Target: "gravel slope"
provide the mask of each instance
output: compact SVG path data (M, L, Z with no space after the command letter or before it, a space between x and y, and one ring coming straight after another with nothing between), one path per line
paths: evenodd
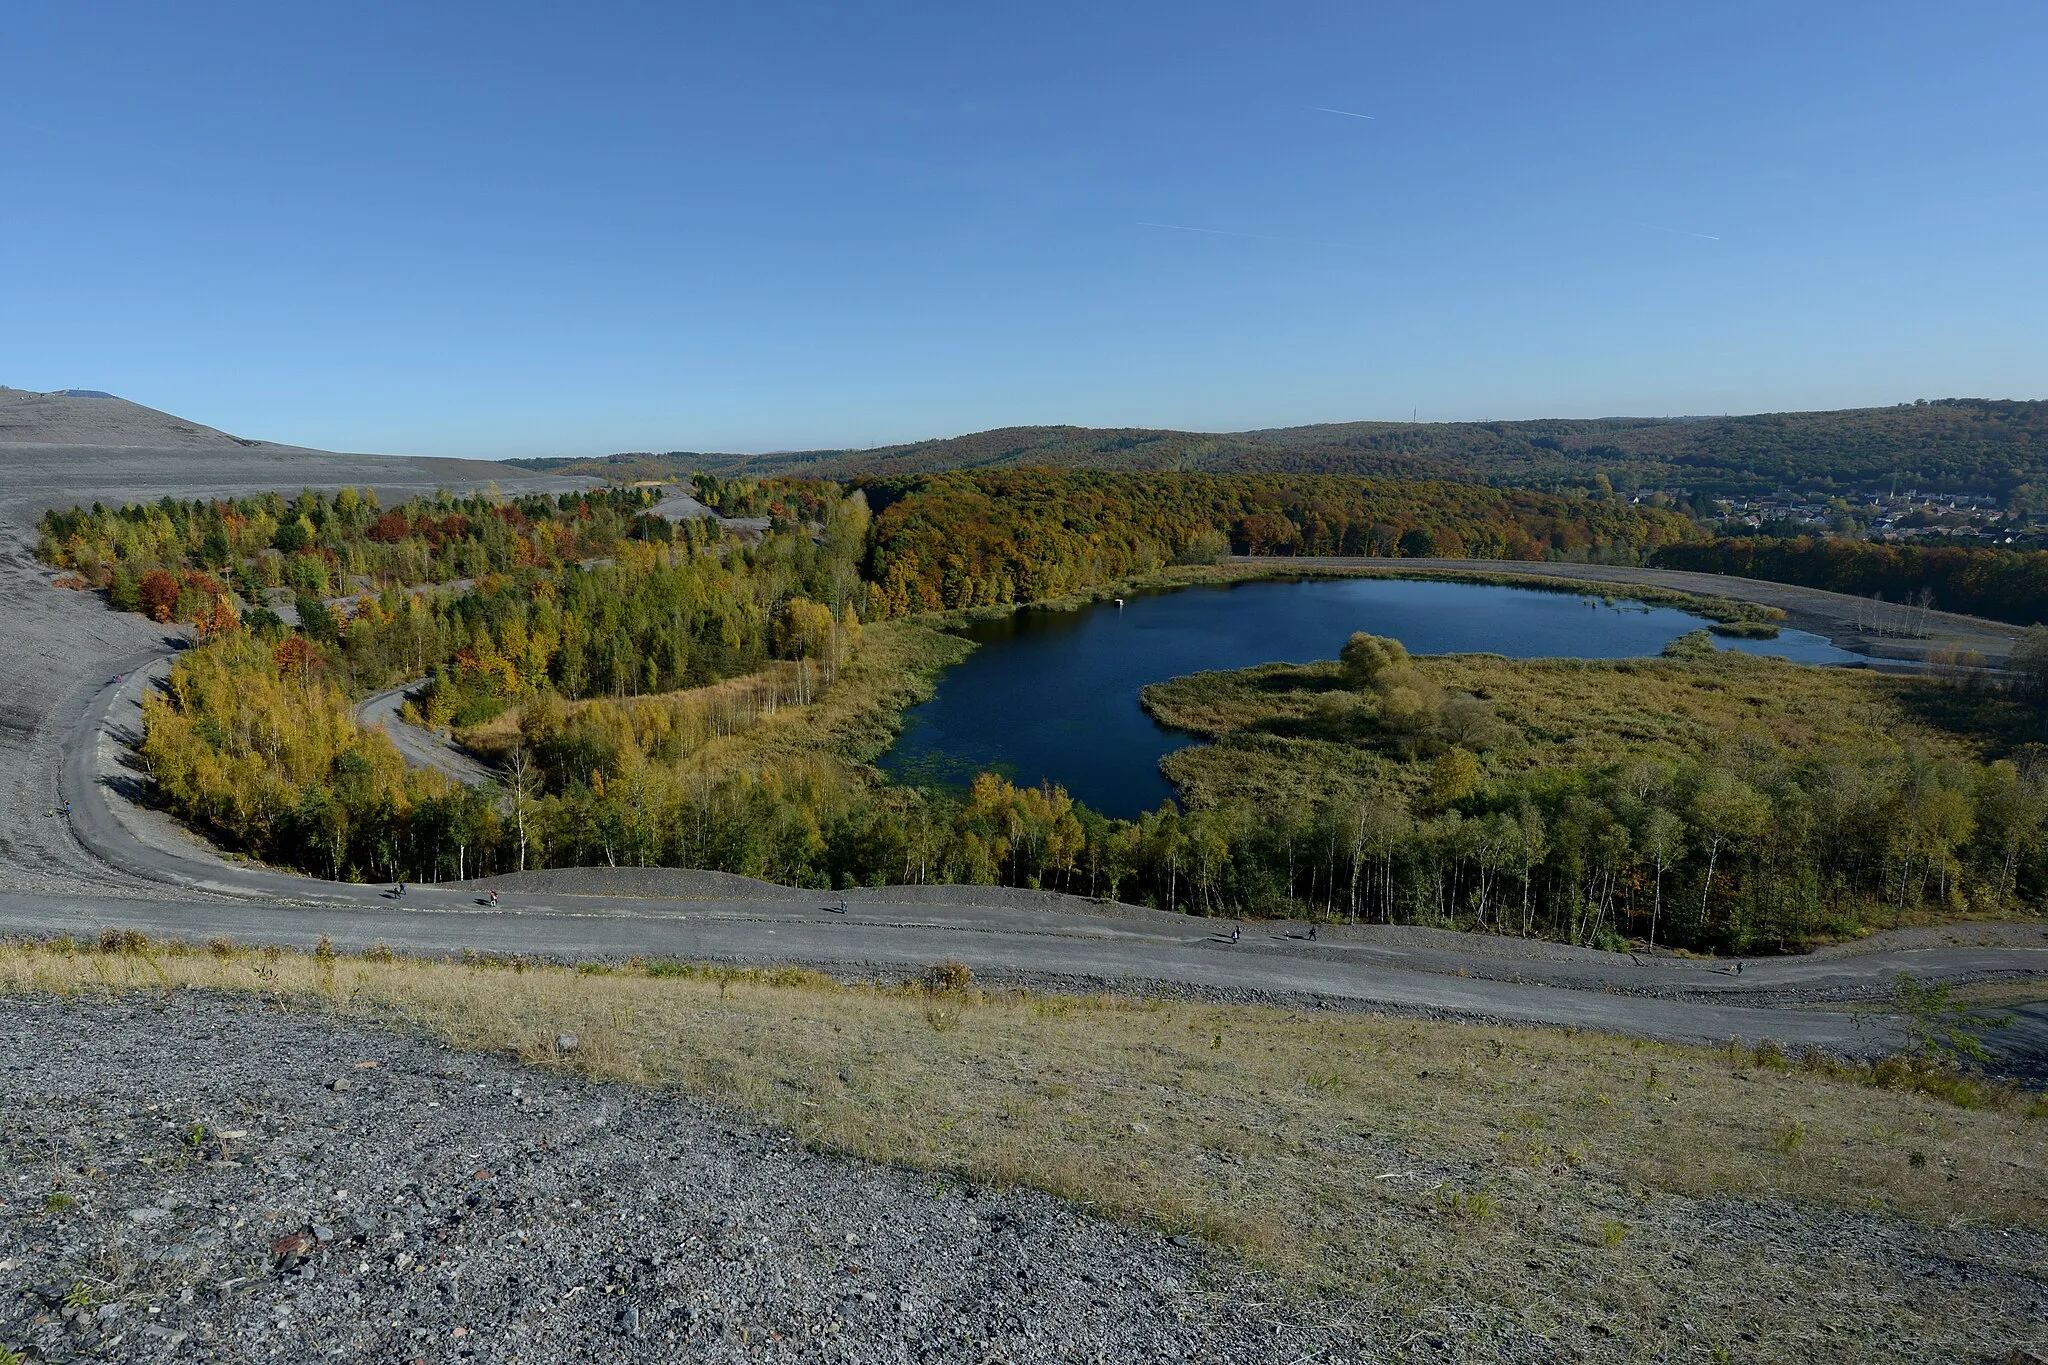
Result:
M1059 1201L805 1152L784 1135L697 1101L575 1079L254 1000L190 995L142 1000L0 999L0 1340L37 1360L714 1361L1318 1361L1499 1362L1703 1360L1724 1340L1746 1361L1788 1358L1763 1321L1797 1325L1800 1359L1843 1362L2000 1360L2016 1344L2048 1344L2048 1238L2036 1230L1925 1226L1895 1217L1735 1199L1612 1191L1629 1223L1689 1249L1687 1292L1652 1291L1629 1323L1548 1295L1520 1315L1468 1280L1404 1311L1399 1299L1290 1301L1269 1282L1200 1246L1092 1218Z
M0 1001L4 1206L0 1206L0 1338L44 1361L313 1358L538 1361L694 1360L1233 1361L1355 1358L1343 1313L1324 1305L1309 1326L1280 1310L1242 1311L1257 1282L1228 1287L1202 1250L1084 1216L1048 1196L988 1193L948 1181L801 1152L788 1138L689 1101L572 1080L386 1033L189 997L170 1007ZM1546 1347L1482 1328L1490 1359L1550 1360ZM83 1283L93 1306L66 1313L65 1294Z

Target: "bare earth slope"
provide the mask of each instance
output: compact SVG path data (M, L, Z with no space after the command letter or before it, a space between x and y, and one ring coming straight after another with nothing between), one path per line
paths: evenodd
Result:
M0 386L0 446L31 445L214 449L235 446L246 448L278 448L266 442L245 439L110 395L86 396L84 391L41 393Z

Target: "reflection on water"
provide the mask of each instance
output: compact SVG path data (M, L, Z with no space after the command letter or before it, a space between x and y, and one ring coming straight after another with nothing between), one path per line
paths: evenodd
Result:
M997 771L1022 784L1057 781L1079 800L1106 814L1133 817L1173 794L1157 767L1160 757L1190 742L1189 735L1157 725L1138 705L1143 685L1198 671L1335 658L1345 638L1358 629L1398 639L1413 653L1489 652L1515 657L1625 658L1656 655L1672 640L1709 623L1677 610L1535 590L1428 581L1362 578L1256 582L1179 590L1071 612L1026 611L964 632L982 646L943 676L933 699L908 713L903 734L880 764L893 780L918 785L964 785L979 771ZM1840 663L1858 658L1809 633L1788 630L1772 641L1722 641L1719 646L1817 664Z

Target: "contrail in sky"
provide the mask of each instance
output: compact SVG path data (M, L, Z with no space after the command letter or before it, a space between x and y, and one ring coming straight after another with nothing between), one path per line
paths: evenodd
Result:
M1236 238L1297 245L1307 245L1359 251L1370 249L1363 245L1274 236L1192 226L1138 220L1136 225L1159 229L1209 235L1218 235Z
M1359 119L1376 121L1376 116L1338 109L1317 106L1312 108L1317 112L1343 116Z
M1718 236L1634 220L1619 220L1625 223L1647 229L1719 242L1724 239Z

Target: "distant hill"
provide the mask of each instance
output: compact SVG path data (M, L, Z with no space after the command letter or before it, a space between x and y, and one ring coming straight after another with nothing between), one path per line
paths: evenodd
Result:
M396 496L442 488L471 488L499 484L505 491L563 491L588 485L581 476L536 476L495 462L395 455L339 453L245 438L95 390L37 392L0 386L0 542L7 540L7 518L102 496L112 499L209 498L269 489L368 487Z
M0 386L0 446L19 445L112 448L190 449L263 448L271 443L243 438L96 390L77 389L43 393Z
M874 449L804 451L751 456L689 452L622 454L598 460L520 460L521 467L632 479L708 470L724 477L781 475L841 479L1030 465L1119 470L1392 475L1538 487L1595 486L1603 476L1617 489L1678 488L1720 496L1791 491L1823 496L1874 488L2007 495L2022 484L2048 485L2048 401L1946 399L1880 408L1725 417L1566 419L1471 423L1357 422L1227 433L1047 426L1014 427Z

